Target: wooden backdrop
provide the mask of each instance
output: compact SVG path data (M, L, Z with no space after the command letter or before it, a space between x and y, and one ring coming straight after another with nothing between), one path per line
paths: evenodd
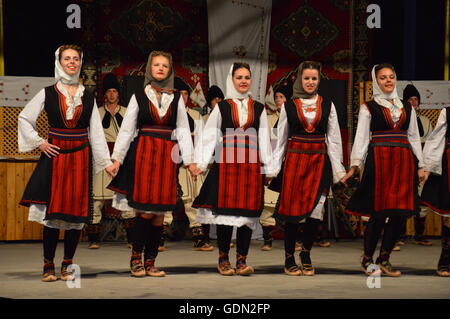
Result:
M0 240L38 240L42 238L42 228L41 224L28 222L28 208L20 206L18 204L20 200L27 182L33 171L36 165L36 161L0 161L0 193L2 197L0 200Z
M17 143L17 119L22 107L0 107L0 240L6 241L17 240L38 240L42 239L42 234L43 226L37 223L28 222L28 208L18 205L26 185L33 171L37 164L37 160L40 155L39 149L28 153L19 153ZM47 136L48 132L48 125L46 113L44 111L39 117L37 121L37 126L40 136Z

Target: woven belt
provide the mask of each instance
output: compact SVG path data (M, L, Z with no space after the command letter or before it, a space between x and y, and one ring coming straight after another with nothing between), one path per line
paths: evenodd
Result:
M48 136L54 138L70 140L77 139L83 139L88 138L88 132L86 128L82 129L68 129L50 128L49 131Z
M89 146L89 142L86 142L77 147L70 149L60 149L57 151L61 154L64 154L73 153L77 151L82 150L84 148Z
M376 132L372 134L370 146L376 146L399 147L409 148L407 149L412 149L407 136L407 132L403 131L399 132L386 131L384 132Z
M325 141L325 135L323 134L321 135L294 135L290 138L291 140L296 142L311 143L324 143Z
M286 151L291 153L308 154L325 154L326 152L326 150L325 149L319 150L305 150L293 149L289 149Z

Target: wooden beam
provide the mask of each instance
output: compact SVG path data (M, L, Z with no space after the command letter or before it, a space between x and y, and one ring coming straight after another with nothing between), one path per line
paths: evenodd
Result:
M4 42L3 23L3 2L4 1L0 0L0 76L1 76L5 75L4 62Z

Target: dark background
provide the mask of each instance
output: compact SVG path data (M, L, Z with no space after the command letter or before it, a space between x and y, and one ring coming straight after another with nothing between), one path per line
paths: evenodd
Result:
M54 53L59 45L73 43L81 44L79 37L80 31L76 29L67 29L66 20L69 14L66 11L67 6L72 3L76 3L76 1L65 0L51 1L29 1L3 0L4 33L5 75L12 76L45 76L50 77L54 76Z
M378 4L381 8L381 29L373 29L369 31L370 39L369 44L370 60L371 64L385 62L391 63L396 67L399 79L418 80L443 80L445 25L445 0L379 0L368 2ZM5 75L16 76L53 76L53 54L57 47L64 43L83 43L80 30L67 28L66 23L67 16L66 9L69 4L81 2L72 0L44 1L32 1L4 0L3 5L4 17ZM301 1L273 0L273 10L281 10L289 4ZM333 0L320 0L325 2Z
M388 62L394 65L400 80L443 80L444 74L445 13L445 0L398 0L394 1L382 0L369 2L379 4L381 8L381 29L372 29L373 36L371 46L373 55L371 58L372 64Z

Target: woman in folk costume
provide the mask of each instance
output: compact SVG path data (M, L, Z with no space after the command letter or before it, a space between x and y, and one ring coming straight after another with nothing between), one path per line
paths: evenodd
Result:
M226 100L218 103L210 115L202 135L202 141L196 149L195 156L199 169L204 172L209 164L216 146L220 143L221 149L216 149L216 160L213 164L203 185L199 195L195 200L193 206L199 208L198 212L197 221L203 224L216 224L219 253L218 272L223 275L249 275L254 272L253 268L247 265L246 260L250 244L252 232L256 227L263 208L263 198L264 170L270 175L270 168L262 166L270 164L272 153L270 142L270 134L264 105L250 98L251 73L249 65L245 63L234 63L230 68L226 84ZM236 271L231 266L228 256L233 229L233 225L237 227L237 246Z
M112 157L114 164L113 175L122 163L123 165L109 186L115 193L113 200L113 207L122 210L134 209L137 215L133 231L133 245L130 266L132 276L139 277L147 276L160 277L165 276L165 272L155 267L155 260L158 254L158 248L163 226L164 213L175 209L177 198L177 166L180 161L178 154L180 149L184 165L189 165L190 170L196 166L192 164L193 148L184 102L179 93L173 91L174 75L171 53L160 51L154 51L149 54L145 77L144 87L136 91L130 100L114 149ZM142 261L142 253L144 249L144 265Z
M102 126L94 96L79 83L79 77L82 61L82 49L75 45L63 45L55 51L55 74L56 84L42 89L25 107L18 117L18 143L20 152L27 152L39 147L42 153L37 165L27 185L20 204L29 207L29 220L43 224L44 267L42 281L48 282L56 280L54 260L60 229L64 229L64 257L61 268L61 280L73 280L74 276L68 269L74 256L82 228L92 220L92 174L112 165ZM43 110L47 112L50 129L47 140L40 137L36 129L36 120Z
M445 277L450 277L450 177L449 173L450 169L450 131L449 127L450 111L450 107L445 107L440 113L435 129L426 141L424 149L424 165L425 174L429 177L424 186L421 196L421 203L429 207L438 214L444 217L442 220L442 252L438 264L437 275Z
M286 102L282 108L278 125L278 139L274 157L275 166L280 170L284 161L280 194L274 215L285 221L285 266L284 270L287 275L306 275L311 276L315 274L310 255L310 251L317 234L319 223L323 218L323 208L326 196L333 182L338 182L345 174L345 169L342 164L343 157L341 136L336 109L332 101L317 94L320 78L321 65L317 62L311 61L305 61L298 67L298 75L293 88L294 92L292 100ZM297 266L294 255L298 224L301 220L305 221L303 240L303 248L300 253L302 269Z
M266 110L271 136L271 145L274 150L277 142L277 127L281 109L285 102L291 99L292 95L292 85L283 85L283 84L274 89L274 96L270 95L266 98ZM260 250L264 251L268 251L272 250L272 246L273 238L272 233L277 221L273 216L277 200L279 194L265 186L264 195L264 209L260 218L260 223L262 227L264 243Z
M400 276L401 272L393 268L389 260L390 254L400 234L403 220L419 212L418 183L426 179L423 169L422 149L415 111L409 103L403 103L397 95L396 84L396 72L391 64L382 64L372 67L373 99L360 106L357 130L351 156L351 168L342 181L343 183L355 173L365 161L364 171L361 182L348 204L345 211L350 214L362 216L370 216L364 234L364 255L361 262L364 272L368 275L381 272L374 268L368 269L373 262L372 258L383 228L384 232L381 247L380 254L376 261L383 273L389 276L396 277Z

